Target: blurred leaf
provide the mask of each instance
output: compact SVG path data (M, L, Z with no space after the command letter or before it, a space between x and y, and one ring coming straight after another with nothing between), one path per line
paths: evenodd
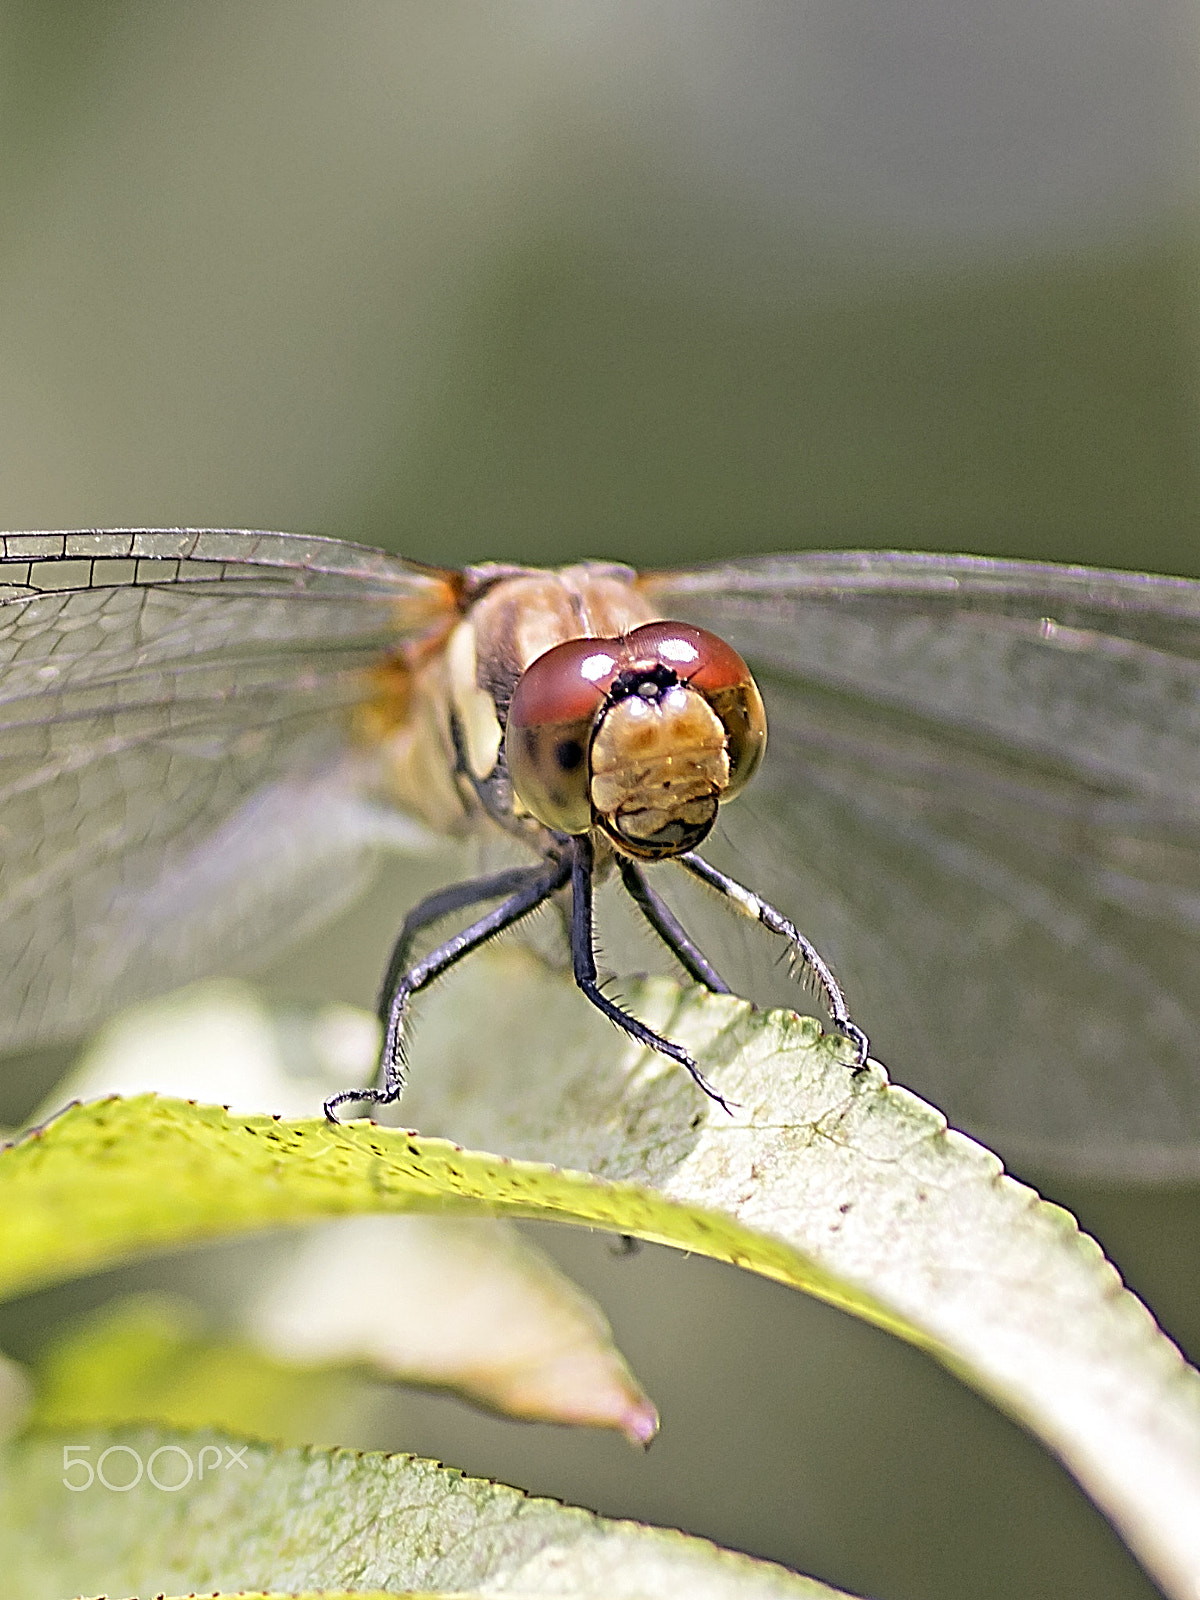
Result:
M23 1365L0 1354L0 1440L7 1438L23 1425L30 1410L33 1396L33 1386L29 1375Z
M657 1430L657 1414L613 1344L610 1327L597 1306L544 1254L499 1220L414 1217L356 1217L310 1233L296 1256L276 1274L249 1315L250 1330L266 1350L293 1363L365 1363L381 1375L412 1383L449 1389L478 1404L521 1419L618 1428L635 1444L647 1445Z
M695 1596L699 1600L831 1597L835 1591L779 1568L677 1533L612 1521L408 1456L281 1449L210 1434L145 1429L30 1438L0 1453L0 1560L8 1592L29 1600L61 1600L64 1594L144 1595L321 1589L394 1592L483 1590L515 1595L572 1594L615 1600L622 1596ZM130 1488L125 1492L104 1488L101 1477ZM115 1451L100 1474L103 1451ZM147 1464L161 1450L152 1476Z
M194 1303L177 1296L138 1293L110 1302L66 1328L42 1353L34 1368L38 1394L27 1421L35 1429L155 1423L180 1428L214 1428L284 1443L333 1443L350 1435L379 1378L450 1390L479 1405L525 1420L617 1428L644 1447L657 1431L657 1415L612 1344L610 1330L597 1306L514 1230L490 1219L362 1217L315 1230L282 1268L273 1272L235 1337L211 1329ZM0 1435L13 1431L28 1403L28 1380L13 1378L13 1421ZM0 1365L0 1422L4 1418L7 1368Z
M657 1431L657 1414L618 1352L600 1309L546 1256L497 1219L351 1218L300 1241L292 1260L269 1275L255 1306L246 1310L259 1346L294 1367L367 1363L385 1378L452 1390L470 1402L522 1419L616 1428L643 1446ZM371 1075L378 1050L377 1019L347 1006L270 1008L247 984L217 979L129 1009L105 1027L59 1090L60 1098L153 1092L217 1100L237 1110L300 1114L345 1082ZM191 1413L124 1407L94 1420L162 1420L185 1426L212 1425L290 1441L330 1437L326 1431L308 1435L236 1410Z
M37 1395L28 1421L32 1429L69 1429L151 1422L180 1429L213 1428L289 1443L328 1442L345 1431L346 1412L355 1399L353 1382L343 1374L283 1365L243 1341L211 1335L195 1307L178 1297L135 1295L107 1305L65 1331L43 1354L36 1366Z
M37 1117L50 1115L68 1099L93 1099L112 1093L124 1095L152 1092L217 1102L237 1111L306 1115L319 1105L321 1099L357 1075L370 1075L379 1053L379 1026L374 1016L348 1005L269 1007L250 984L223 977L196 983L122 1012L103 1027Z
M426 1008L406 1115L524 1159L491 1157L363 1122L339 1128L318 1121L287 1123L150 1098L80 1107L0 1155L0 1201L9 1223L0 1246L0 1284L11 1292L161 1245L351 1210L483 1210L611 1227L737 1263L818 1295L923 1346L1029 1426L1066 1461L1166 1588L1183 1594L1200 1564L1200 1382L1070 1216L1003 1175L1000 1162L874 1068L854 1073L842 1042L790 1013L757 1014L737 999L686 993L661 980L632 986L627 998L652 1025L686 1045L739 1111L727 1117L666 1060L628 1044L581 1003L570 982L512 948L475 961ZM480 1049L479 1018L487 1017L487 1047Z

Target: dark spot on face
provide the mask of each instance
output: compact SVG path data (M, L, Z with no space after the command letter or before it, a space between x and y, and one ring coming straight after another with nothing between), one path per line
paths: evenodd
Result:
M668 689L677 685L680 681L675 671L664 663L646 663L619 673L610 688L607 696L610 703L636 696L655 703Z
M573 771L582 763L584 752L581 744L578 740L568 738L559 742L555 749L555 758L559 767L564 771Z

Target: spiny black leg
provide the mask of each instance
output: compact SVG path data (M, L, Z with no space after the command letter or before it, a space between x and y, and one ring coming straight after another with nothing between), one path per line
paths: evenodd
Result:
M713 867L692 851L677 858L680 865L728 899L742 913L756 920L773 933L785 939L816 980L821 990L833 1022L855 1045L857 1066L866 1064L869 1048L867 1036L852 1022L844 996L831 970L813 944L784 916L755 893Z
M483 917L454 936L399 976L387 1001L384 1040L381 1061L384 1079L383 1088L367 1088L345 1091L326 1100L324 1108L328 1120L336 1122L335 1108L350 1101L364 1101L378 1105L395 1102L404 1086L403 1020L409 999L438 978L464 956L533 911L567 882L571 869L568 859L524 869L523 886ZM449 897L455 892L449 889L433 899ZM468 904L481 896L467 896L460 904Z
M413 941L420 931L454 912L481 901L504 898L519 892L535 879L540 880L544 873L544 867L525 865L456 884L430 894L408 912L392 952L380 990L376 1008L380 1021L386 1027L393 995L408 964Z
M619 858L619 869L625 888L652 927L693 980L718 993L731 993L730 989L680 923L662 897L654 890L637 864L626 858Z
M732 1115L730 1105L705 1078L696 1063L682 1047L656 1033L606 997L598 987L593 940L592 882L594 857L590 837L582 835L572 839L571 872L572 896L571 944L575 981L587 998L606 1016L641 1045L658 1051L685 1068L700 1088Z

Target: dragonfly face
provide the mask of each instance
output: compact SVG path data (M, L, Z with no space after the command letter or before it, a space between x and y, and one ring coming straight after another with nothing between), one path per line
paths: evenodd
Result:
M647 623L616 639L579 638L559 643L528 665L514 691L505 729L506 762L517 802L551 829L573 834L599 827L618 851L638 859L668 859L696 848L711 831L719 805L737 796L758 766L766 744L766 717L758 689L743 659L717 636L686 624Z
M689 843L722 776L722 752L698 715L683 819L664 816L661 763L648 791L619 742L601 736L680 687L635 674L633 693L605 691L606 716L589 721L588 833L543 766L524 800L499 759L523 668L580 633L616 642L664 617L709 631L749 664L770 720L772 748L737 806L722 806L702 849L784 910L834 955L882 1054L901 1079L1010 1155L1141 1176L1194 1174L1200 1165L1200 586L1187 581L944 556L840 552L739 561L710 569L631 575L626 568L587 568L595 611L583 630L567 575L419 565L329 540L219 530L8 535L0 546L0 1033L9 1049L80 1032L110 1010L204 973L243 963L334 911L363 885L381 854L489 825L521 836L533 867L550 865L545 837L588 842L600 871L643 873L638 845ZM699 950L756 995L771 957L753 934L723 945L722 921L702 927L699 907L686 907ZM537 703L527 725L540 751L553 721ZM580 844L563 845L566 895ZM740 767L720 709L731 773Z

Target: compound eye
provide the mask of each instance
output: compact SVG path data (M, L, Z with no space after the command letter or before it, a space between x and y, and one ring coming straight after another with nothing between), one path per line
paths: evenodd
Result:
M691 624L661 621L643 625L627 636L626 647L637 656L652 656L673 668L683 683L702 694L726 731L730 778L720 797L723 803L742 791L760 763L766 748L767 724L762 698L748 666L736 650L717 635Z
M604 705L608 690L618 672L619 644L614 639L573 639L550 649L532 663L519 680L508 713L505 740L507 766L517 799L537 820L556 831L571 834L587 833L591 826L589 753L594 721Z

